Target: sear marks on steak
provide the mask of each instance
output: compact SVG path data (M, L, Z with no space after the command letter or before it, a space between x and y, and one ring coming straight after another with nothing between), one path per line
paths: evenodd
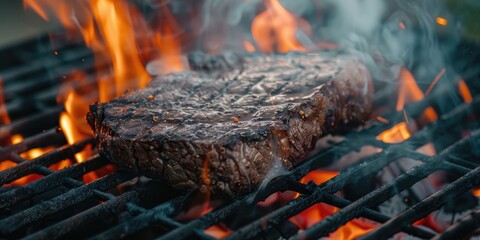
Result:
M87 118L94 131L100 153L119 165L150 176L164 179L174 187L179 189L192 188L211 191L217 194L233 195L255 189L262 181L276 161L280 161L285 167L290 168L306 154L320 137L339 129L350 128L363 122L367 117L371 108L372 86L370 74L364 65L355 59L344 56L325 56L320 55L307 55L297 54L264 56L256 55L237 56L227 55L215 57L199 54L192 55L190 59L191 71L171 74L153 79L145 89L131 91L106 103L92 105Z

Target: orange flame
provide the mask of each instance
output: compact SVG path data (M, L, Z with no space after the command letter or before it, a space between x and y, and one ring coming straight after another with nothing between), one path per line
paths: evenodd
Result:
M181 45L175 37L176 25L166 6L161 10L165 20L158 29L151 29L141 14L135 6L126 0L91 0L79 2L73 1L39 0L24 0L24 6L32 8L45 20L49 20L49 14L55 14L65 28L71 31L79 27L86 45L93 49L95 54L98 87L95 89L79 90L78 85L84 85L86 74L78 75L74 81L79 84L67 83L77 87L62 87L63 91L59 94L66 97L60 99L65 104L65 111L61 114L59 122L69 144L77 142L92 134L85 118L88 111L88 105L97 101L104 102L122 94L127 90L145 87L151 77L146 70L142 50L158 51L159 55L166 60L162 62L162 72L165 73L183 70L183 65L181 59ZM88 147L75 155L77 162L85 161L91 155L92 149ZM108 74L100 63L106 58L110 59L113 72L113 77Z
M36 158L54 149L52 146L47 148L34 148L20 154L20 157L26 160L31 160ZM16 180L8 184L5 184L5 186L20 186L25 185L42 177L42 175L37 174L33 173L23 177ZM0 163L0 171L2 171L13 167L17 165L14 161L6 160ZM13 134L10 139L11 144L18 144L23 142L24 140L23 136L19 134ZM56 165L51 167L57 167ZM55 168L51 170L56 170Z
M281 5L278 0L265 0L266 10L255 17L252 23L252 36L261 51L267 53L279 52L283 53L291 51L304 51L306 50L302 44L297 40L296 35L298 30L302 30L307 34L311 34L311 26L303 19L297 18Z
M178 33L177 33L180 28L177 24L174 18L168 9L166 5L162 5L161 12L160 26L158 30L154 35L153 42L153 46L158 50L161 55L162 59L162 69L163 73L177 72L182 71L185 67L182 58L181 45L177 38Z
M459 92L463 99L465 103L471 103L473 99L470 91L467 85L463 79L460 79L458 83Z
M309 208L289 219L294 224L301 229L305 229L310 227L319 222L323 219L338 211L339 209L324 203L319 203ZM369 232L374 227L373 223L367 222L356 219L349 222L329 235L329 239L355 239ZM311 181L318 185L338 175L338 172L332 171L314 170L299 181L302 183L307 183Z
M390 129L386 130L379 134L376 138L377 140L382 141L386 143L392 143L390 144L400 143L410 138L411 134L405 122L400 122L400 123L396 125Z
M46 0L23 0L24 9L29 7L34 10L37 14L45 20L48 21L50 20L49 14L54 13L57 15L58 19L62 25L67 27L69 29L73 29L76 25L76 19L71 16L75 13L75 8L81 7L81 1L68 1Z
M114 95L118 96L122 94L127 90L146 86L150 78L145 69L140 59L140 56L135 37L136 36L132 22L134 21L131 17L129 5L125 1L109 0L90 0L90 5L101 36L102 36L107 52L112 62L114 73L114 79L116 91ZM87 45L95 44L101 40L98 39L90 39L86 38ZM87 32L87 36L96 36L90 27L83 30Z
M180 214L175 219L182 220L188 220L197 218L202 216L208 213L214 209L212 205L211 198L211 194L210 190L211 182L209 175L210 159L206 158L203 163L203 166L201 170L200 177L204 185L200 189L200 191L195 198L195 200L192 207L189 207L187 211Z
M4 100L3 95L3 82L0 77L0 125L5 125L11 122ZM21 157L26 160L30 160L38 157L53 149L49 148L44 149L40 148L35 148L20 154L20 158ZM35 174L30 174L26 176L16 180L9 184L6 184L6 186L19 186L24 185L41 177L41 175ZM24 139L22 135L18 134L14 134L7 140L7 144L17 144L22 143ZM16 166L15 162L9 160L5 160L0 163L0 171L2 171Z
M420 101L424 97L422 92L418 86L415 79L410 71L405 68L402 68L400 72L400 78L399 76L400 83L398 101L397 99L396 111L400 111L404 108L404 104L410 102L415 102Z
M447 26L448 24L448 20L444 18L439 16L440 17L436 17L436 23L439 25L443 26Z
M301 229L305 229L313 225L334 212L334 207L323 203L319 203L305 210L299 214L291 218L290 217L290 221L296 225ZM310 172L299 181L304 184L312 181L318 185L329 180L339 174L337 173L339 172L329 171L315 170ZM295 198L300 197L298 193Z
M477 189L472 190L472 194L477 197L480 197L480 188L475 188Z
M418 86L416 81L411 72L405 68L401 68L399 79L400 83L399 92L396 108L397 111L401 111L404 107L404 103L410 103L417 102L423 99L424 95ZM424 122L432 122L438 119L438 115L432 107L427 107L422 116L425 120ZM437 76L432 83L432 88L437 81L441 78L445 71L443 68L442 70Z

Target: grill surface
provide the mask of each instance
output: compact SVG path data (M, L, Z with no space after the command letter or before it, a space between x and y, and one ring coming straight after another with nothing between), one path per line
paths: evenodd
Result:
M480 153L480 122L473 117L480 115L480 100L476 98L469 104L463 103L458 93L451 95L451 88L443 88L433 92L418 103L407 105L404 110L413 118L419 117L427 107L434 107L440 115L439 120L424 127L400 144L388 144L376 139L377 135L404 120L404 114L397 112L382 114L388 123L373 120L363 129L347 134L344 140L308 158L291 171L274 179L258 191L224 203L212 211L194 220L188 221L178 221L175 217L187 207L194 193L174 193L160 182L151 180L118 170L90 183L83 183L82 176L99 169L111 167L110 163L98 156L58 171L52 170L48 167L65 159L74 159L73 155L94 142L89 138L70 146L57 126L59 113L64 109L55 102L60 81L73 69L91 72L93 61L91 52L79 45L63 45L58 48L59 56L54 55L46 38L22 44L2 51L0 64L7 107L13 122L0 127L0 142L4 142L14 134L21 134L27 138L19 144L0 147L0 161L11 160L17 165L0 173L0 236L10 238L24 237L32 239L82 238L105 239L132 238L139 237L169 239L212 239L203 231L213 225L227 222L242 215L245 209L255 209L257 203L277 192L290 190L302 194L298 198L269 212L241 222L227 239L246 239L255 238L276 239L280 237L298 239L314 239L327 235L355 218L364 218L380 224L366 235L365 239L385 239L401 232L420 238L450 239L470 236L480 225L480 210L476 209L467 217L457 222L443 233L437 233L412 224L478 186L480 179L480 168L477 160ZM453 176L451 183L429 197L410 202L411 206L399 214L390 216L380 212L378 206L433 173L442 170ZM393 180L354 199L343 198L335 194L357 183L366 182L388 165L406 158L422 162ZM344 170L334 178L322 184L303 184L298 181L309 172L337 161L345 154L360 150L363 146L372 146L382 151L362 159ZM288 225L288 219L317 203L325 203L341 209L308 229L298 232L293 224ZM56 149L33 160L26 160L21 157L21 153L33 148L50 146ZM24 186L4 185L30 174L41 175L39 179ZM431 157L414 150L430 142L434 142L439 154ZM386 86L376 94L376 102L381 103L390 98L395 88ZM448 109L438 109L439 100L451 102ZM451 100L444 100L447 94ZM475 85L467 80L467 85Z

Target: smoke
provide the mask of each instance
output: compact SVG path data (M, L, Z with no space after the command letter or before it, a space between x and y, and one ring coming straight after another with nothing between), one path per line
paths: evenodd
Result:
M357 34L365 36L371 35L376 28L381 24L381 21L386 9L385 1L379 0L325 0L325 3L332 5L333 12L331 14L334 16L329 27L329 31L333 34L339 36L347 36L351 34Z

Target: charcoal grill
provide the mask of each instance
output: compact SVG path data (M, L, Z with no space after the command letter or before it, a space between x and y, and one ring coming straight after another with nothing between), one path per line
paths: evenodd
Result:
M428 106L435 108L439 114L438 120L421 128L407 140L399 144L388 144L376 139L377 135L403 121L405 116L402 112L390 112L383 114L384 121L371 120L365 128L344 135L345 139L308 158L287 174L275 178L258 191L225 202L207 214L190 221L180 221L175 218L190 202L192 192L175 192L158 182L119 169L88 184L81 180L83 175L112 165L98 154L86 161L58 171L52 170L48 167L65 159L74 160L74 154L95 143L90 137L72 145L67 144L62 132L57 125L59 115L63 108L55 102L60 82L73 69L91 72L93 64L93 53L80 44L63 44L52 50L47 36L3 49L0 54L0 75L3 81L6 106L13 122L0 126L0 142L6 142L13 134L22 134L26 138L21 143L0 147L0 161L12 161L16 165L0 172L0 236L6 238L49 239L66 238L118 239L122 238L175 239L213 239L203 231L213 225L224 223L239 217L247 209L254 209L258 202L277 192L291 191L301 194L289 203L272 209L268 213L260 214L237 223L228 239L276 239L281 238L304 239L314 239L326 236L354 218L362 218L378 223L377 227L366 235L364 239L385 239L400 233L422 239L451 239L471 236L480 225L480 208L474 204L469 215L461 220L457 221L446 231L438 233L413 224L431 213L455 201L478 186L480 182L480 130L478 118L480 111L480 99L476 98L478 91L474 88L470 88L474 97L471 103L464 103L457 91L449 108L437 109L439 102L452 89L436 90L419 102L407 105L405 110L411 118L418 118ZM437 171L446 171L452 178L451 182L439 191L424 199L409 199L410 206L398 215L388 216L376 207ZM354 198L339 197L336 193L361 182L368 182L370 178L389 164L403 158L413 159L422 163L382 186L370 189ZM363 146L373 146L379 152L362 159L344 170L334 178L319 185L313 183L303 184L298 181L308 173L338 160L347 153L360 150ZM340 209L308 229L300 231L286 220L317 203L325 203ZM51 151L32 160L25 160L20 154L36 147L54 147ZM414 150L430 142L434 142L439 153L434 156L425 155ZM377 105L391 97L394 87L385 87L377 92L375 99ZM11 186L7 184L24 177L33 175L40 178L23 186ZM476 78L465 79L468 86L476 86Z

